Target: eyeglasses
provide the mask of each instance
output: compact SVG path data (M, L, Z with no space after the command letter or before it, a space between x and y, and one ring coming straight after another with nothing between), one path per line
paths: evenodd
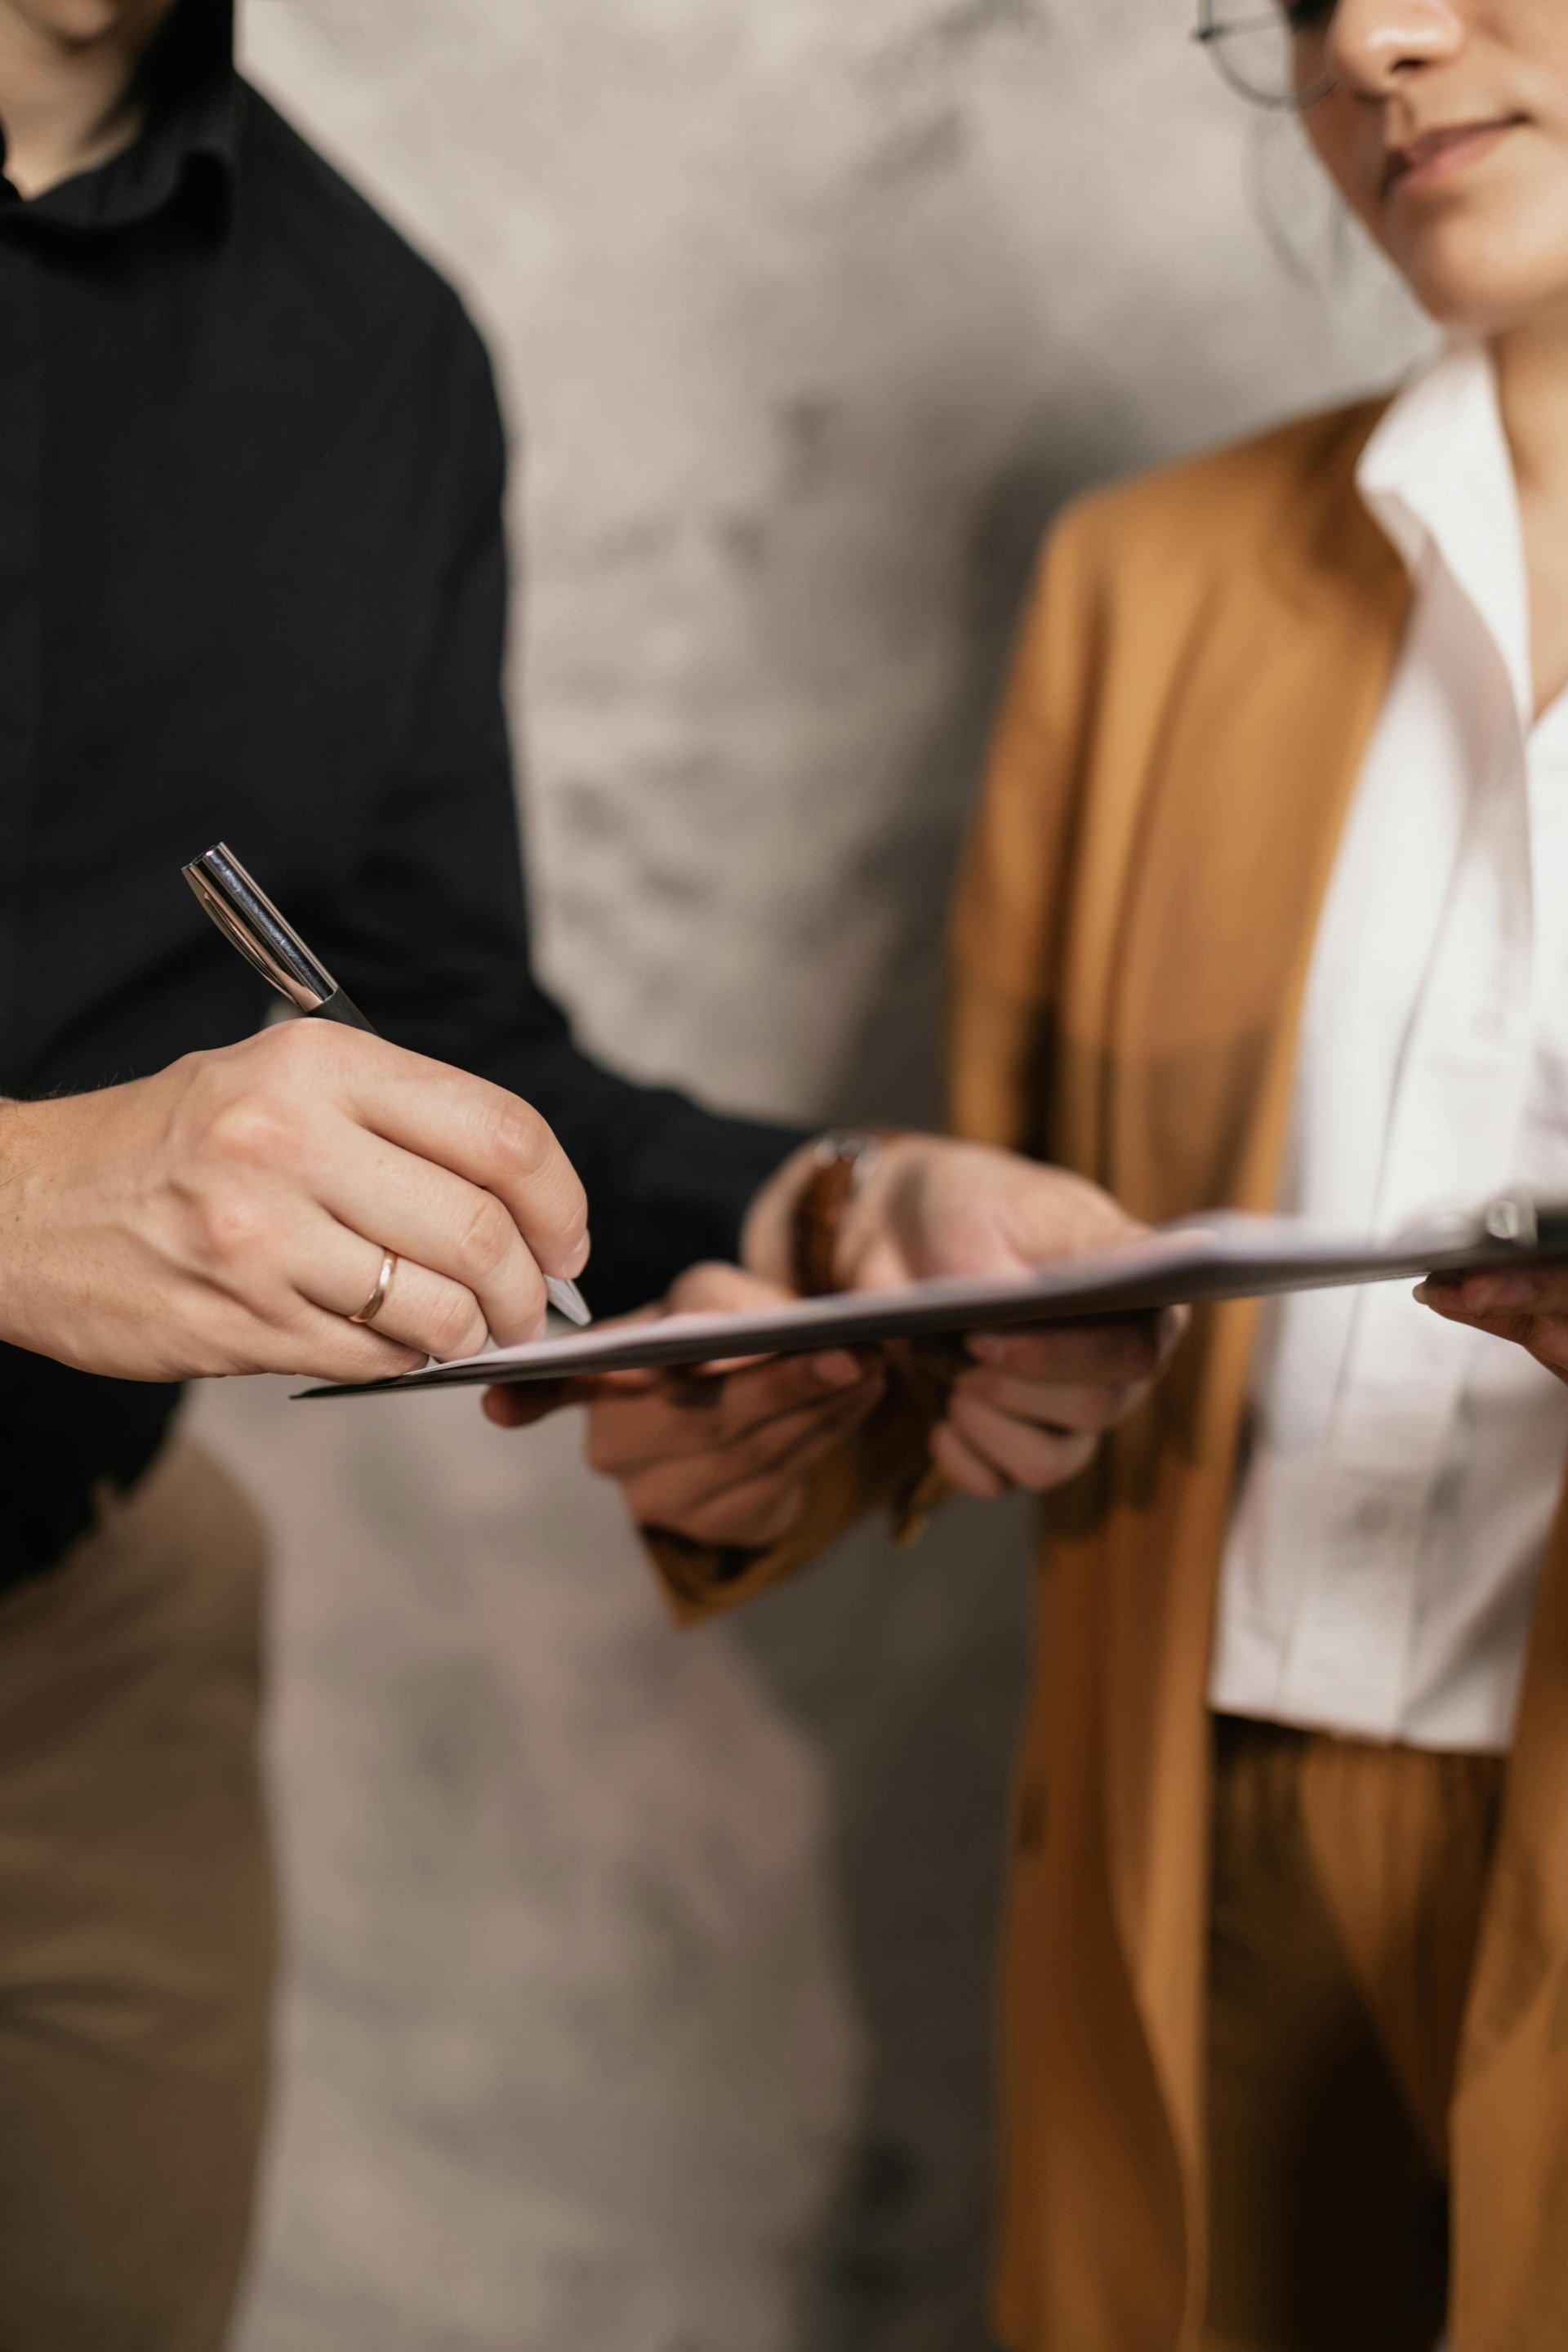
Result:
M1199 21L1191 37L1204 47L1229 87L1251 102L1273 109L1306 110L1327 97L1335 86L1335 77L1326 65L1326 37L1337 0L1199 0Z

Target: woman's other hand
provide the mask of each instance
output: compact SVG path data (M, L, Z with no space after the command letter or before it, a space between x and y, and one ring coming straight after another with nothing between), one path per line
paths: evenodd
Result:
M559 1402L587 1402L590 1466L620 1485L635 1523L721 1549L765 1549L786 1537L805 1515L811 1476L868 1419L884 1394L886 1372L878 1358L832 1349L818 1355L712 1364L692 1370L627 1371L540 1402L527 1388L498 1388L486 1392L485 1413L500 1427L526 1426ZM693 1267L676 1283L663 1306L663 1313L756 1313L790 1297L780 1286L731 1265Z
M964 1344L969 1361L952 1381L944 1415L932 1434L931 1457L958 1491L986 1500L1015 1489L1044 1494L1068 1483L1089 1467L1105 1434L1140 1408L1186 1328L1184 1314L1171 1309L1162 1317L1126 1317L1107 1323L974 1336Z
M1482 1273L1456 1281L1446 1277L1430 1277L1415 1291L1417 1300L1448 1321L1462 1324L1521 1346L1558 1379L1568 1381L1568 1267L1544 1267L1532 1271Z

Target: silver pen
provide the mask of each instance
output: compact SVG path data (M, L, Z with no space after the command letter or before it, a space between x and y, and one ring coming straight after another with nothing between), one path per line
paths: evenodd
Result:
M188 885L213 922L236 949L302 1014L333 1021L374 1034L374 1027L226 845L220 842L182 869ZM588 1326L593 1317L576 1284L568 1278L544 1277L550 1302L576 1326Z

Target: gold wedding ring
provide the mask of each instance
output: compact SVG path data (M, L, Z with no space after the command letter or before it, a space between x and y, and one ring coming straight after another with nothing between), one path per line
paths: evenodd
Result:
M358 1326L371 1326L384 1308L399 1261L395 1254L387 1249L384 1254L375 1287L363 1307L346 1318L353 1324Z

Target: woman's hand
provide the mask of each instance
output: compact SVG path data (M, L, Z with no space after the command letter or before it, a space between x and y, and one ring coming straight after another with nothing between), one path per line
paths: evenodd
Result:
M878 1360L838 1350L819 1355L707 1366L697 1371L635 1371L563 1387L543 1397L524 1386L495 1388L485 1394L485 1413L500 1427L525 1427L563 1403L589 1403L587 1454L592 1467L620 1484L635 1523L721 1548L765 1549L785 1538L805 1513L811 1476L866 1421L884 1394L885 1372ZM695 1266L677 1282L660 1311L669 1314L757 1311L789 1297L779 1286L731 1265Z
M887 1379L876 1357L837 1353L674 1376L652 1371L543 1394L518 1387L489 1391L485 1410L500 1426L523 1427L564 1402L591 1402L590 1461L622 1484L638 1522L718 1545L763 1549L787 1534L804 1514L811 1474L856 1432L879 1402ZM1079 1475L1104 1435L1142 1403L1179 1339L1185 1318L1177 1314L986 1336L921 1350L937 1411L931 1457L957 1490L986 1499L1016 1488L1044 1493ZM1006 1152L914 1136L884 1146L847 1220L837 1272L846 1288L882 1289L931 1274L1016 1274L1134 1235L1141 1230L1097 1187ZM716 1265L696 1269L675 1286L665 1311L744 1310L790 1295L770 1276ZM752 1219L751 1244L771 1229L778 1248L788 1230L789 1173Z
M264 1371L355 1381L479 1350L487 1338L522 1341L544 1325L543 1274L575 1275L588 1255L584 1189L547 1124L524 1103L489 1083L338 1024L298 1020L223 1050L189 1055L153 1077L82 1096L0 1106L0 1339L94 1372L145 1381ZM385 1250L400 1259L374 1330L350 1323L374 1293Z
M845 1290L887 1288L933 1276L1018 1276L1138 1237L1143 1231L1103 1190L1075 1175L1003 1150L927 1135L904 1135L879 1145L846 1214L836 1254L835 1278ZM1186 1328L1184 1315L973 1338L955 1376L950 1349L940 1358L950 1383L946 1410L932 1436L932 1457L955 1488L985 1499L1017 1487L1042 1494L1068 1482L1088 1466L1103 1434L1139 1408ZM748 1223L747 1254L754 1265L784 1259L794 1202L813 1164L809 1150L790 1165L759 1200Z
M1141 1406L1180 1339L1186 1318L1173 1309L1162 1317L1129 1317L1100 1324L972 1337L965 1344L969 1363L952 1381L943 1417L932 1434L931 1457L957 1490L984 1500L1015 1489L1041 1494L1070 1482L1089 1466L1104 1435Z
M1001 1149L927 1134L901 1134L879 1142L860 1164L859 1178L843 1220L835 1252L834 1286L844 1291L888 1288L939 1276L1018 1276L1135 1237L1144 1231L1100 1187L1076 1175ZM810 1144L791 1158L754 1201L746 1222L742 1253L747 1267L771 1280L787 1284L792 1273L791 1234L796 1205L816 1168L816 1146Z
M1458 1280L1433 1276L1415 1289L1415 1297L1445 1319L1484 1331L1521 1346L1558 1379L1568 1381L1568 1267L1545 1267L1531 1271L1481 1273Z

